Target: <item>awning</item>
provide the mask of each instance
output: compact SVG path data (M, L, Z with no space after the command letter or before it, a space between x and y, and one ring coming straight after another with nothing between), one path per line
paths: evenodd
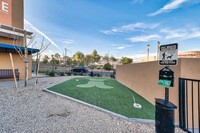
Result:
M25 48L22 46L16 46L8 44L4 44L0 43L0 52L11 53L17 53L16 49L17 50L21 50L23 53ZM39 49L29 48L28 49L28 53L29 55L32 54L36 53L40 51Z

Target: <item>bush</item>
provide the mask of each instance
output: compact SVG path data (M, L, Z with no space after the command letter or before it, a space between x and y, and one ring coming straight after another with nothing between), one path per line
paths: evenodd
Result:
M45 75L49 75L50 73L47 69L45 72Z
M71 72L67 72L67 74L66 72L67 76L71 76Z
M56 71L54 71L55 74L60 75L60 72Z
M103 68L104 69L110 71L112 69L112 65L110 63L106 63Z
M45 71L43 70L39 70L38 74L39 73L45 73Z
M49 74L49 76L54 77L55 76L55 72L53 71L52 70Z
M59 76L65 76L65 73L63 72L58 73L61 75Z

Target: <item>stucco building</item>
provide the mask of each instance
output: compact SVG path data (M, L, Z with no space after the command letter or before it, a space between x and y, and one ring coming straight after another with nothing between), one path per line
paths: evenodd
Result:
M24 61L18 54L16 49L20 50L23 54L25 52L26 40L27 38L31 38L32 33L24 30L24 0L0 0L0 70L11 69L12 69L10 54L11 52L12 54L14 65L14 69L18 69L19 73L20 73L19 77L20 79L24 79L25 75L25 66ZM29 68L28 77L31 78L32 56L33 53L39 52L39 50L35 49L28 48L27 50L28 54L28 66ZM3 79L0 74L0 80Z

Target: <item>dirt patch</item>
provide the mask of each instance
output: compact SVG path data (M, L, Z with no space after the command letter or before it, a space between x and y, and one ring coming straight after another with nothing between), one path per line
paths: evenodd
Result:
M70 112L66 110L64 112L56 113L51 113L46 117L53 117L57 116L62 117L68 117L70 114Z

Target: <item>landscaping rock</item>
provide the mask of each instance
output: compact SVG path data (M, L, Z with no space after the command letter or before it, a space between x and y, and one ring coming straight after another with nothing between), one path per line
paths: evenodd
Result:
M34 79L30 80L27 88L23 87L23 81L18 82L19 87L17 90L13 88L14 86L13 81L1 81L0 84L0 133L10 133L19 132L30 133L34 132L43 133L50 133L54 132L67 133L123 133L151 133L155 132L155 128L154 124L150 124L133 122L128 121L109 114L72 101L58 96L53 95L48 93L41 90L64 81L68 79L72 78L72 76L69 77L65 76L63 77L47 77L39 79L39 84L35 86L34 83ZM176 127L176 132L179 133L184 132L177 128Z

